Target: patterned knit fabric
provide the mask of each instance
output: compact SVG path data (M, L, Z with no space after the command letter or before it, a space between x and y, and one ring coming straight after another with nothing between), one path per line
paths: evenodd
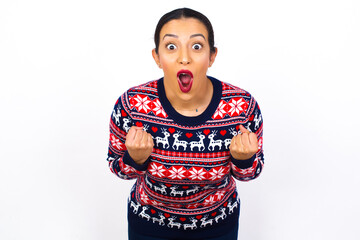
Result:
M156 80L130 89L121 96L116 103L110 120L110 134L108 160L111 171L121 179L137 179L130 193L128 208L128 218L130 226L140 233L155 236L184 239L197 239L209 236L213 237L224 234L237 224L239 215L240 203L236 190L234 178L243 181L251 180L257 177L262 170L264 162L262 147L262 116L258 105L254 98L247 92L239 88L210 77L214 88L212 99L207 109L197 117L187 117L176 112L166 97L163 79ZM132 125L140 126L153 136L154 148L150 157L143 165L139 165L134 162L126 150L125 143L126 134ZM229 151L229 146L232 138L238 134L240 123L248 130L257 134L259 145L258 151L250 160L237 160L232 158Z

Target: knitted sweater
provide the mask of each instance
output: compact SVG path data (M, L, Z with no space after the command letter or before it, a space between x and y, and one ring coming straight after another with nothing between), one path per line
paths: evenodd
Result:
M189 117L179 114L172 106L166 96L162 78L130 89L122 95L115 104L110 123L110 134L108 160L110 169L114 174L123 179L136 179L128 201L128 220L131 227L140 233L152 236L187 239L198 239L202 237L213 237L224 234L236 225L238 221L240 202L237 195L235 179L246 181L256 178L262 170L264 162L262 147L262 117L258 104L248 92L209 76L214 89L210 104L203 113L195 117ZM142 165L136 164L129 155L124 144L127 132L132 125L140 126L154 137L154 149L148 160ZM258 135L259 147L258 152L251 158L247 160L239 160L233 159L229 151L229 146L232 138L239 133L240 124Z

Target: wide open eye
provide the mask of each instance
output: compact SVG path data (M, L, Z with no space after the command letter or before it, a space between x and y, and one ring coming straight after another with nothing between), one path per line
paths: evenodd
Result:
M198 43L195 44L191 47L195 50L200 50L202 47L202 45Z
M171 43L170 43L166 45L167 49L171 50L175 50L176 49L176 45Z

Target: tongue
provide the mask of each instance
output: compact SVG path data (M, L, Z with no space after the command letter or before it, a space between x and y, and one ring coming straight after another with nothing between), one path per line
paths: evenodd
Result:
M181 74L179 77L180 80L183 85L187 85L189 84L191 80L191 76L188 74Z

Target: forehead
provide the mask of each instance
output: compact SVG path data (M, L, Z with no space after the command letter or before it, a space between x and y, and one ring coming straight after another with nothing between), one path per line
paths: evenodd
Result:
M199 33L203 34L206 38L207 40L208 36L208 33L205 25L200 21L194 18L183 18L179 19L175 19L170 21L163 26L160 32L160 39L162 40L164 35L167 34L174 34L180 37L182 36L184 37Z

